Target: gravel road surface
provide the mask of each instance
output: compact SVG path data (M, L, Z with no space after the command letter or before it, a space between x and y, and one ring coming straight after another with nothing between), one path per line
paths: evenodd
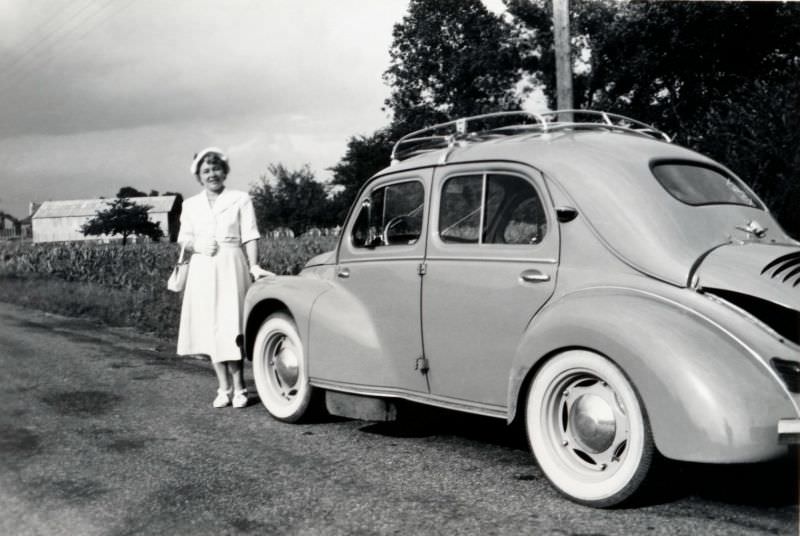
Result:
M402 408L400 422L374 423L335 419L304 425L289 425L272 420L258 401L249 373L250 405L242 410L210 408L216 384L208 361L176 357L171 345L129 330L108 328L90 321L63 318L0 303L0 535L192 535L285 534L292 535L407 534L708 535L798 535L797 466L795 459L755 466L668 465L657 480L656 493L639 507L604 511L576 505L553 491L531 457L521 431L499 421L410 406Z

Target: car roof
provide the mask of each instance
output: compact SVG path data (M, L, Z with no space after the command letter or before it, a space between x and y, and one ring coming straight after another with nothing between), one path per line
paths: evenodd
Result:
M627 261L646 273L677 285L685 285L694 262L709 249L729 239L734 226L731 222L731 211L752 213L757 210L725 205L690 206L672 197L653 176L651 166L656 161L688 161L720 169L733 177L732 172L709 158L692 150L643 134L600 129L515 134L479 141L457 141L448 148L428 151L394 164L378 175L423 167L446 166L471 162L513 162L533 167L543 173L550 186L562 190L608 246ZM768 217L761 212L761 219Z

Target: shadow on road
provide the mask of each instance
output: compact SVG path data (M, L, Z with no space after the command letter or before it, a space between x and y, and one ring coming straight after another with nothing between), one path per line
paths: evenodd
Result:
M798 465L797 452L793 451L789 456L775 461L756 464L737 464L723 465L701 464L680 464L679 468L680 472L679 489L683 489L687 494L710 500L732 504L758 506L775 506L798 505Z
M413 437L454 436L499 446L516 449L528 449L527 443L522 426L516 424L509 426L504 420L467 414L403 401L398 401L398 421L367 424L360 429L361 431L390 437Z
M660 458L654 472L649 492L633 506L640 507L674 502L692 496L723 503L764 507L776 507L799 504L798 481L798 451L793 449L789 456L775 461L755 464L706 464L675 462ZM370 423L359 428L362 432L396 438L442 437L453 436L486 444L521 450L529 450L523 424L518 421L509 426L502 420L450 411L421 405L403 402L398 406L398 421Z

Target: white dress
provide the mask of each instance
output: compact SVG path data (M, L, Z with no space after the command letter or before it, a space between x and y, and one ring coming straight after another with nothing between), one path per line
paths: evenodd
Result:
M213 256L195 254L191 256L181 312L177 349L179 355L206 354L215 362L241 360L241 352L235 341L243 331L243 302L246 291L250 284L249 266L242 246L245 242L260 238L252 202L247 193L226 188L217 198L212 208L204 191L186 200L183 204L178 242L214 239L218 245L217 253Z

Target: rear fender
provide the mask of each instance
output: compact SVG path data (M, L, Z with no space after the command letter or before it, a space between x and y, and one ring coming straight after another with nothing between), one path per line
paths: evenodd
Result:
M649 418L657 449L668 458L699 462L753 462L781 456L786 449L777 442L777 422L779 418L798 417L797 410L789 394L768 366L732 335L700 314L671 300L639 290L614 288L594 288L566 295L549 305L536 317L519 347L511 372L508 397L509 420L513 419L524 397L528 383L543 360L569 348L583 348L602 354L617 364L629 378L642 399Z

